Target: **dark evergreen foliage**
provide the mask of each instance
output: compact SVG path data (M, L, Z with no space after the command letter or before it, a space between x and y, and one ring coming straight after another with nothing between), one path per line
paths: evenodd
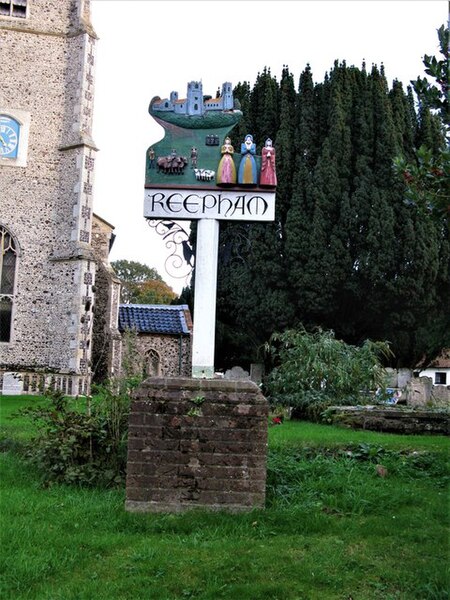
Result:
M252 133L259 152L267 136L276 142L278 182L275 223L221 223L218 284L216 367L243 366L260 358L259 350L273 332L302 325L308 328L317 326L335 331L337 337L351 344L360 344L366 339L390 341L395 357L391 365L413 367L423 355L431 356L450 343L448 301L450 286L448 228L404 201L404 183L396 177L392 164L396 155L413 156L415 147L424 143L436 150L442 146L442 130L439 118L423 105L416 112L411 87L405 91L397 79L390 90L382 67L360 68L336 62L322 83L314 83L309 64L300 76L297 92L289 68L284 66L279 84L266 68L258 76L253 88L247 83L237 85L235 92L244 113L243 120L233 133L233 143L237 148L246 133Z

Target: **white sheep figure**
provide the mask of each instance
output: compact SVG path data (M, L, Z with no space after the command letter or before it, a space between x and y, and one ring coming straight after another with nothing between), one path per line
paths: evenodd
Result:
M206 169L201 169L195 168L194 171L195 176L197 180L204 181L210 181L214 179L215 175L215 171Z

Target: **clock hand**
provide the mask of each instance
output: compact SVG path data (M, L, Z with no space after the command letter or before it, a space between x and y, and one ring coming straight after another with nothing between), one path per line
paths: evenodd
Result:
M4 140L3 136L0 135L0 140L2 144L2 145L6 146L7 144Z

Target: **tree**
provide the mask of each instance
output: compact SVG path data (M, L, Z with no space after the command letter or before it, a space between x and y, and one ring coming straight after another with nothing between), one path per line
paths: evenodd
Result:
M164 282L162 278L155 269L139 262L124 260L112 261L111 265L122 283L121 298L121 303L158 304L170 303L176 296L175 292Z
M284 268L281 250L282 244L282 211L277 210L275 223L227 223L221 225L220 236L218 274L217 325L217 364L222 367L231 366L237 362L247 364L257 359L258 350L272 332L274 321L285 327L293 316L286 287L287 277ZM265 69L258 76L249 98L249 124L253 128L245 133L252 133L259 149L263 146L266 139L280 140L280 152L285 157L291 151L289 138L294 134L286 129L279 135L279 86L269 70ZM295 93L286 67L283 71L283 111L288 109L286 98L290 95L292 104L289 108L292 116L295 105ZM239 93L245 92L248 98L248 89L239 88Z
M258 74L255 84L250 95L250 123L252 131L246 133L252 133L259 152L265 141L269 136L274 141L279 124L278 101L278 84L275 77L272 76L270 70L265 67L262 73Z
M406 200L426 212L431 212L436 218L445 218L450 226L450 152L449 148L450 106L448 94L449 90L449 29L442 25L438 31L439 45L442 59L438 60L435 56L425 55L423 61L426 73L434 79L436 83L430 83L426 77L420 77L411 82L418 99L422 125L428 120L433 121L434 114L430 116L430 111L436 111L442 130L442 140L438 147L433 147L433 142L425 139L416 152L414 161L410 161L403 155L397 156L394 161L394 166L397 173L403 177L406 187ZM435 135L432 140L437 140Z
M267 130L275 141L278 180L275 221L271 223L222 223L220 230L217 311L216 365L221 367L261 360L258 351L272 333L301 325L332 330L349 345L360 345L365 340L389 340L396 359L390 356L391 367L414 366L417 360L448 345L449 315L445 303L450 294L449 250L449 230L429 211L423 211L417 204L404 202L405 185L392 168L394 157L401 155L410 160L415 156L415 147L426 142L434 157L441 146L442 136L439 118L426 105L416 111L412 89L405 90L397 80L389 90L383 67L359 68L337 62L321 83L314 83L309 65L301 75L297 94L293 88L292 76L284 66L279 86L266 70L259 75L254 87L240 85L239 92L249 111L248 127L258 120L260 136L269 121L278 127L275 132ZM272 90L274 84L278 87L276 104Z
M136 285L135 292L130 302L141 304L170 304L177 296L173 289L163 281L155 280L148 280Z

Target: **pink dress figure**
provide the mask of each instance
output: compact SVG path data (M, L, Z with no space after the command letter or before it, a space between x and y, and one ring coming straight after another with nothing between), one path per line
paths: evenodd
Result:
M261 170L260 181L260 186L270 186L275 187L277 184L276 170L275 163L275 150L272 145L272 141L270 138L266 140L264 148L262 150Z
M234 149L232 145L229 137L226 137L223 144L221 149L222 157L219 163L217 171L217 184L232 184L236 183L236 169L233 158Z

